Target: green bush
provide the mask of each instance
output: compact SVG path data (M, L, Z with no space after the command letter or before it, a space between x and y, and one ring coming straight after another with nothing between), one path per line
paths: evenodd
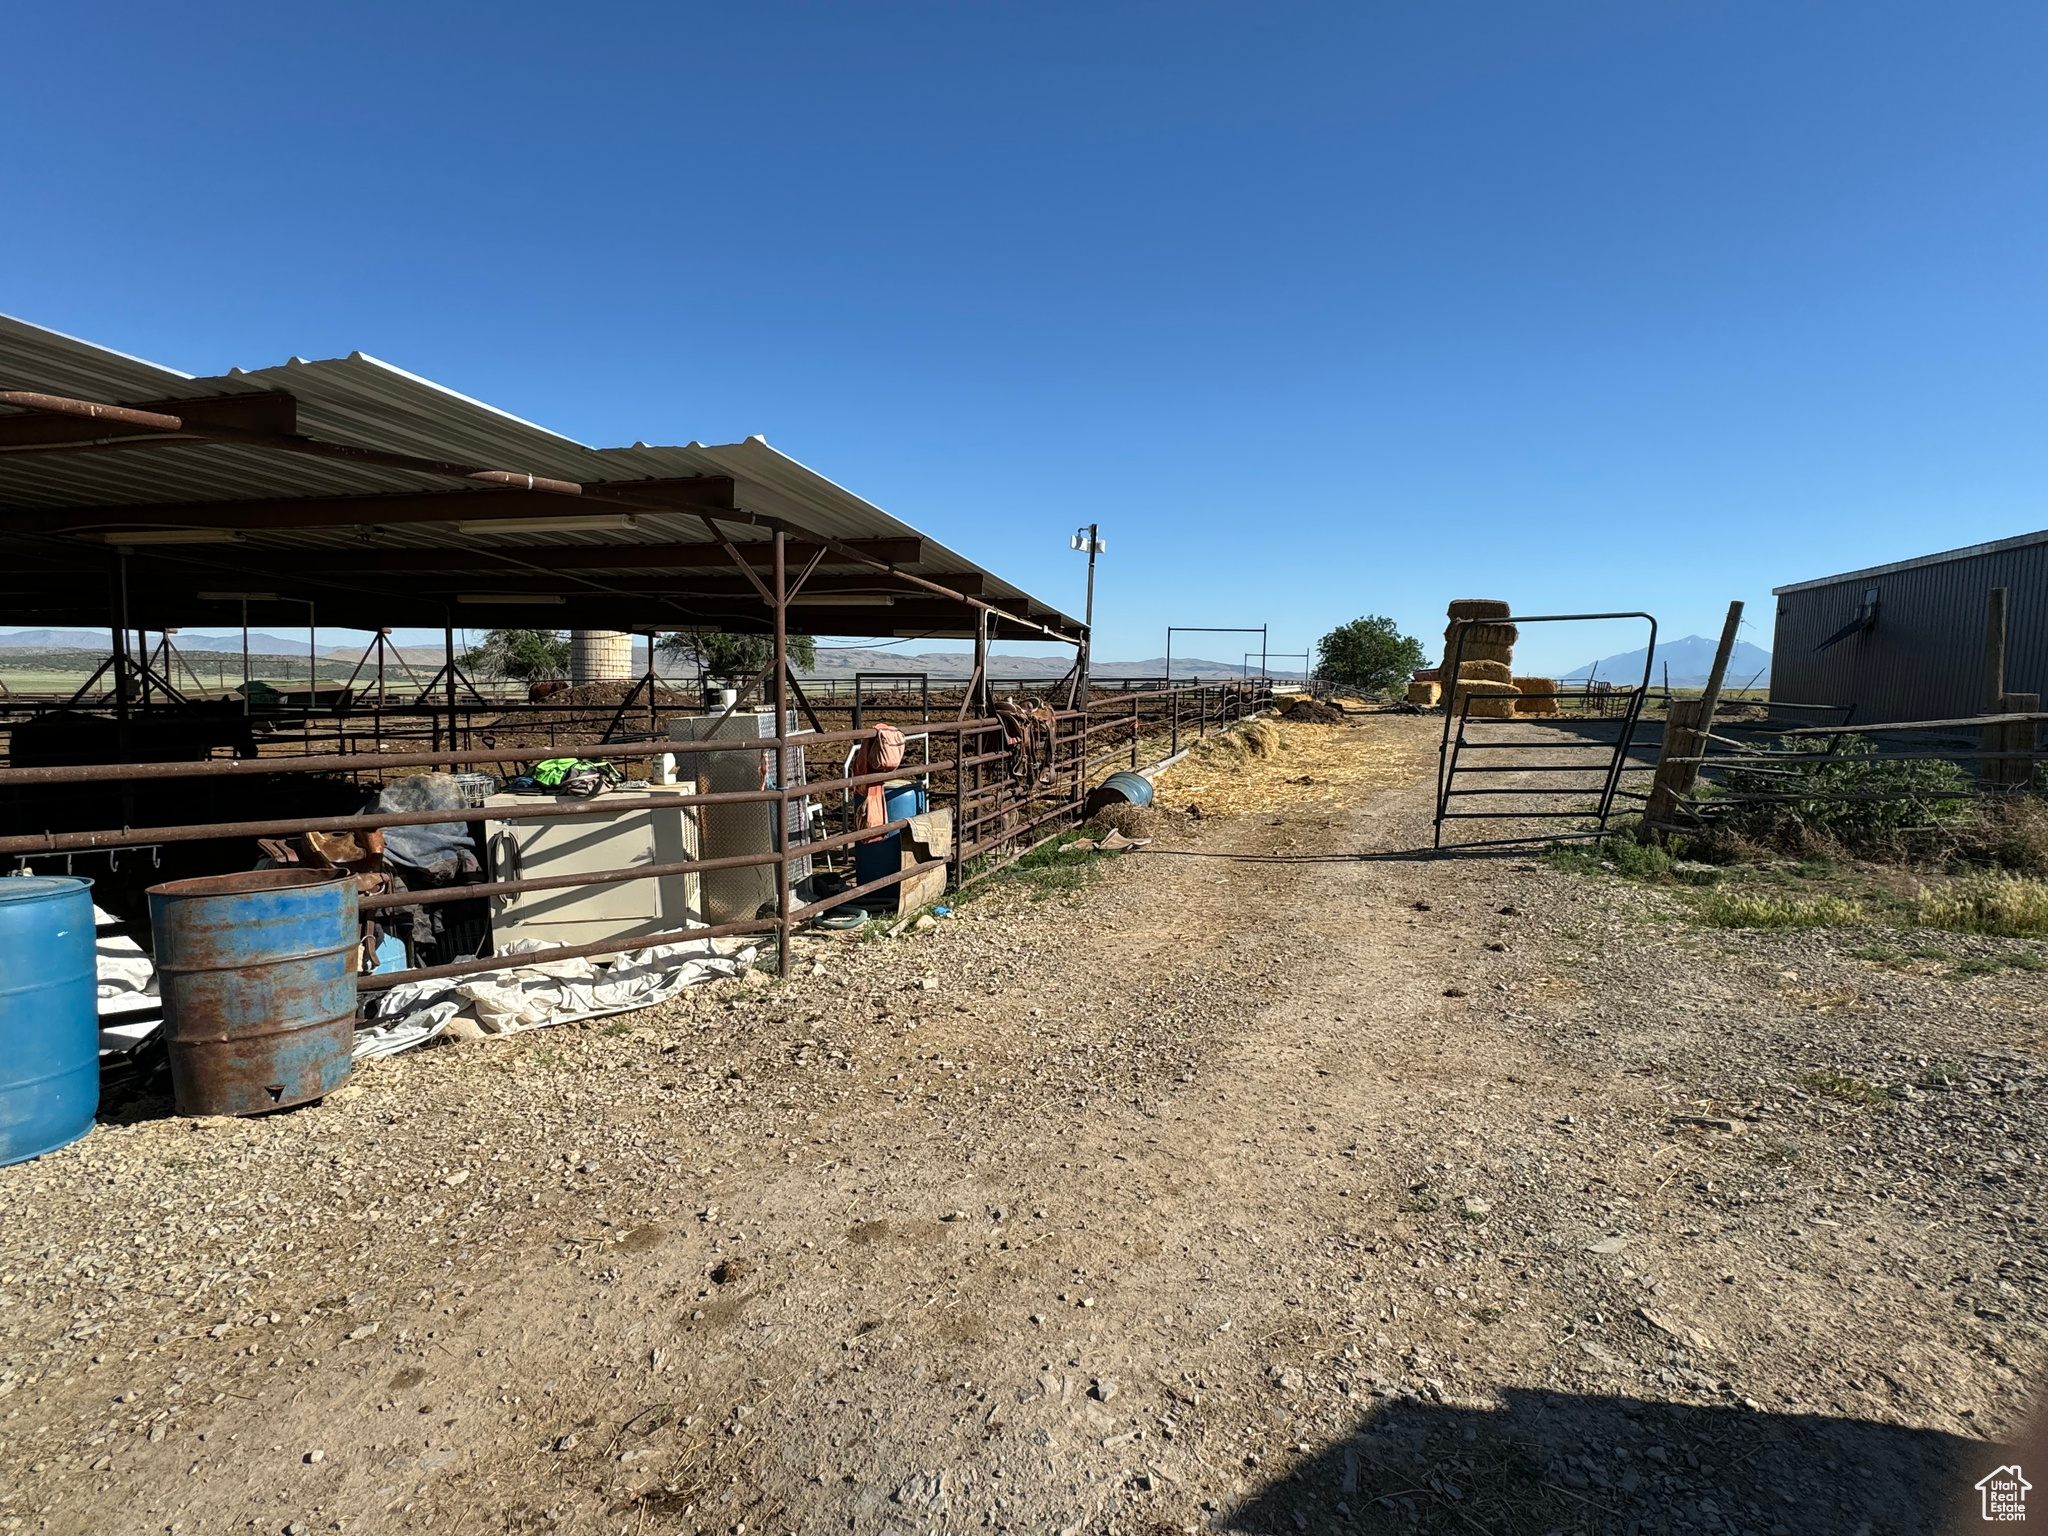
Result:
M1955 824L1972 816L1974 781L1964 767L1947 761L1902 761L1877 758L1869 741L1851 737L1833 754L1828 754L1826 737L1780 737L1776 745L1786 755L1767 770L1731 767L1716 783L1702 785L1703 809L1719 801L1746 834L1780 847L1807 847L1818 841L1855 849L1884 843L1900 832ZM1764 803L1742 806L1744 797L1775 797Z

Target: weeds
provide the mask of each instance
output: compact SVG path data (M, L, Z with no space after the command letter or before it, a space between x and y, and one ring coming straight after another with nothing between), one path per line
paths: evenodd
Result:
M1795 1148L1786 1143L1773 1141L1760 1144L1754 1149L1757 1161L1767 1166L1778 1167L1788 1166L1797 1160L1798 1153Z
M1725 803L1743 836L1794 852L1835 845L1857 849L1891 845L1902 834L1947 826L1969 819L1975 783L1963 768L1948 761L1903 761L1877 758L1869 742L1851 737L1830 753L1826 737L1781 737L1775 745L1781 753L1767 773L1732 767L1702 798ZM1745 810L1739 804L1747 797L1771 801Z
M1001 889L1024 889L1035 902L1081 891L1098 873L1095 866L1111 855L1094 852L1068 853L1067 845L1083 835L1079 828L1063 832L986 880L980 880L956 894L956 902L974 901Z
M1801 1085L1821 1095L1838 1101L1872 1109L1887 1107L1894 1101L1890 1090L1851 1075L1821 1070L1805 1073L1799 1080Z
M1916 1087L1926 1090L1938 1090L1950 1088L1964 1081L1967 1075L1963 1070L1942 1059L1936 1059L1923 1068L1916 1080Z
M1695 908L1698 920L1710 926L1750 929L1791 929L1842 926L1862 923L1867 917L1860 902L1828 896L1784 897L1715 890Z
M1713 884L1719 877L1719 871L1682 867L1682 861L1663 844L1638 842L1633 836L1616 835L1588 844L1555 844L1543 854L1544 861L1561 872L1584 874L1603 872L1646 883Z
M1994 873L1968 877L1937 888L1921 890L1918 902L1918 921L1924 926L1958 932L2017 938L2048 938L2048 881L2010 874Z
M2000 974L2009 970L2033 973L2048 971L2048 959L2033 954L2019 953L2010 955L1985 957L1975 956L1962 960L1950 974L1953 979L1963 979Z

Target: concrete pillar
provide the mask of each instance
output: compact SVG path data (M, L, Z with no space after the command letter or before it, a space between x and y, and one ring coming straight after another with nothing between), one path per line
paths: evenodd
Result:
M603 681L630 680L633 676L632 635L626 632L593 630L572 630L570 634L570 679L573 685Z

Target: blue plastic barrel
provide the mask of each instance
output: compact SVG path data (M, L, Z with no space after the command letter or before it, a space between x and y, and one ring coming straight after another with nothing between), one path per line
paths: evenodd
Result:
M902 866L902 841L900 831L881 838L854 844L854 884L864 885L897 872ZM905 820L928 811L928 792L924 784L910 779L887 782L884 787L885 814L888 821ZM876 902L893 902L897 894L892 888L870 893Z
M912 780L886 782L884 789L886 817L891 821L902 820L928 812L928 797L926 785Z
M45 1154L83 1137L93 1126L99 1098L95 921L88 880L66 877L0 877L0 1166Z
M359 930L355 879L329 870L280 868L165 883L148 891L175 1102L180 1113L196 1115L249 1115L315 1100L344 1083L351 1069Z

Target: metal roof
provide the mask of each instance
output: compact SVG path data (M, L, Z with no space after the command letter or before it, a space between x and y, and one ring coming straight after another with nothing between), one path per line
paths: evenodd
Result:
M2030 546L2048 541L2048 529L2036 532L1852 571L1838 575L1808 580L1772 588L1774 596L1814 590L1843 583L1914 570Z
M293 417L292 444L244 431L233 441L122 428L90 442L33 441L45 414L0 405L0 510L0 547L17 575L0 581L0 615L30 622L106 622L112 547L128 547L133 623L222 623L223 610L198 592L257 588L319 603L322 623L437 624L460 588L459 622L626 628L761 627L768 611L737 566L723 560L706 518L755 565L778 520L794 541L808 534L891 552L891 569L972 594L999 610L993 630L1001 638L1078 638L1083 626L755 437L734 444L594 449L362 353L200 379L0 315L0 388L128 407L213 400L259 408L275 401ZM792 625L826 634L971 635L974 611L834 551L821 554L813 586ZM454 465L576 483L586 493L552 495L465 480ZM337 447L438 462L439 469L325 456ZM197 530L222 542L157 544L167 529Z

